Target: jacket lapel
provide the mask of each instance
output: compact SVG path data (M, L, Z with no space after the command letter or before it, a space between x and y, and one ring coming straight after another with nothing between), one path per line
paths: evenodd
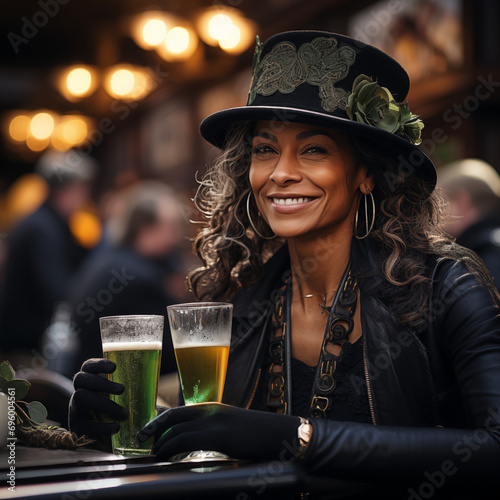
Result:
M246 406L256 385L268 340L268 334L274 306L273 300L284 283L285 275L289 268L289 259L287 247L283 245L266 264L262 278L256 283L239 291L233 300L233 318L231 344L223 401L228 404L239 406Z

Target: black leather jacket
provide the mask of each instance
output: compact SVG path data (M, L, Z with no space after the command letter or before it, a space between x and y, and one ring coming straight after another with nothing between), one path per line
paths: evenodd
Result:
M318 474L353 476L358 478L437 477L479 477L490 480L500 472L500 319L498 306L487 288L481 285L475 275L459 260L429 255L427 268L433 284L430 305L423 313L425 324L416 331L400 325L390 307L374 290L374 278L359 280L365 370L373 425L312 419L313 435L303 465ZM223 402L249 408L256 387L268 341L268 327L273 304L273 291L281 286L284 273L290 266L286 247L277 252L267 264L265 275L258 283L241 290L234 299L233 334Z

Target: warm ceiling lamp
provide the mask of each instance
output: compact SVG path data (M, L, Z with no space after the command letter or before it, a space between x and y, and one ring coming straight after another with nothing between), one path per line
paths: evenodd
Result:
M48 194L48 188L47 184L40 175L33 173L29 173L21 176L14 181L5 194L5 211L9 222L14 222L36 210L45 200Z
M30 124L30 132L31 136L38 140L44 141L49 138L54 130L54 126L55 124L53 115L51 113L43 111L35 114L32 118Z
M222 39L227 37L230 35L233 24L230 16L222 13L218 13L213 15L210 19L208 23L208 32L210 36L213 41L218 42Z
M218 46L230 53L235 55L240 53L247 49L254 41L256 33L256 23L247 18L237 9L219 6L212 6L202 11L198 16L196 26L199 34L203 41L209 45L214 46Z
M146 96L151 90L153 86L153 80L150 74L143 68L131 65L123 64L114 66L108 70L107 74L104 80L104 86L106 90L113 98L123 100L139 100Z
M66 116L62 126L62 135L65 141L74 146L80 144L84 141L86 137L88 132L88 128L87 124L85 120L78 116Z
M29 130L31 121L31 117L26 114L18 114L9 120L8 129L9 137L15 142L25 142L29 134Z
M254 44L257 32L257 26L255 22L243 16L233 15L232 18L232 25L231 29L226 36L219 39L219 45L222 49L231 54L236 55L240 54Z
M89 70L83 67L79 67L74 69L70 71L67 77L67 81L66 81L68 90L71 94L77 97L86 95L91 87L92 81L92 76Z
M132 93L133 89L135 85L135 79L134 74L131 70L124 68L118 69L111 74L110 79L110 88L113 93L118 97L125 97Z
M50 137L48 137L44 139L40 139L32 135L31 135L27 137L26 143L27 147L31 150L35 152L38 152L43 150L49 146L50 144Z
M51 138L51 144L55 149L63 151L81 145L86 139L91 125L90 121L87 117L80 115L66 115L58 117L57 124Z
M167 33L167 28L166 24L163 20L159 19L150 19L144 26L142 32L142 36L146 44L152 47L155 47L162 43Z
M190 36L189 32L185 27L177 26L169 30L165 38L165 46L167 50L175 54L179 54L185 52L188 48L190 44Z
M97 89L98 79L96 70L90 66L84 65L76 64L62 70L59 75L57 85L59 90L66 99L73 101L77 101L90 95Z
M8 132L8 137L16 144L23 144L33 151L40 151L50 146L58 150L66 150L72 147L76 147L85 142L94 124L93 120L87 116L74 114L75 115L59 115L54 112L46 110L41 110L33 112L19 110L7 118L4 123L4 127Z
M160 57L169 62L173 62L185 60L191 57L195 52L198 46L198 38L193 29L186 24L182 26L175 26L168 31L164 41L156 50Z
M80 243L83 246L90 249L95 247L100 240L102 232L102 225L98 217L93 213L87 210L78 210L69 218L69 226L72 233Z
M229 50L233 49L239 45L241 38L241 30L234 24L232 24L226 35L219 40L219 46L225 50Z
M150 50L155 48L162 44L164 40L168 30L176 24L174 17L162 11L152 10L143 13L133 17L130 22L130 30L133 40L142 48L146 50Z

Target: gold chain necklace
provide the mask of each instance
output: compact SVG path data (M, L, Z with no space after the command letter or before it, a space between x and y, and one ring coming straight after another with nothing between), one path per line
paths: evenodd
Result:
M315 296L319 296L322 297L323 301L323 306L320 302L318 305L322 310L321 314L324 314L325 312L329 312L330 308L326 306L326 299L328 294L338 291L336 290L330 290L332 291L327 291L321 294L322 293L311 293L301 296L303 298L311 298Z

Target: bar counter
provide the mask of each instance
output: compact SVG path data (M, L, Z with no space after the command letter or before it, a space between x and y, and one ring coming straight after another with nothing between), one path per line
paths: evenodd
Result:
M310 498L375 498L373 485L335 479L314 477L309 475L297 464L285 464L278 461L251 463L233 460L217 462L193 463L158 462L155 456L125 457L83 448L75 450L57 450L31 447L17 444L13 455L8 448L0 449L0 465L2 481L0 485L0 499L66 500L79 499L141 499L169 498L204 499L211 498L241 500L258 499L286 499L301 498L301 492L310 492ZM15 467L14 474L10 469L11 465Z

